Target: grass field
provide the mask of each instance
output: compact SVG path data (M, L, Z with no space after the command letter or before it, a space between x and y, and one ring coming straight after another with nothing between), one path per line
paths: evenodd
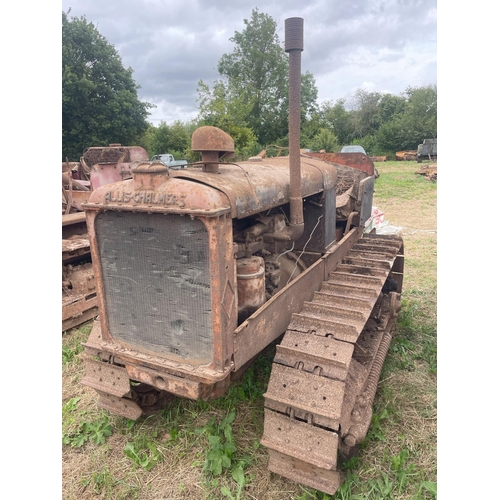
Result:
M274 354L274 346L268 347L240 381L232 386L226 396L210 403L177 399L155 416L143 417L134 422L97 408L95 392L79 384L84 373L81 344L90 334L91 324L65 333L62 340L62 418L63 499L83 500L96 498L153 500L168 499L268 499L323 500L432 499L437 498L437 398L436 394L437 360L437 268L436 184L415 173L418 168L417 162L385 162L376 164L380 177L376 180L374 205L384 212L386 221L401 228L405 249L405 271L402 309L375 400L372 425L358 455L345 464L348 479L334 496L327 495L267 472L267 451L259 443L263 428L263 399Z

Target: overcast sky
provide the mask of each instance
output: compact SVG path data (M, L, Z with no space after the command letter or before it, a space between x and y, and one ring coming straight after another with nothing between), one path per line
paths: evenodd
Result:
M284 42L284 20L290 17L302 17L304 21L304 50L302 54L302 72L309 71L315 76L319 102L330 99L349 98L357 88L400 95L409 86L423 86L437 83L437 23L436 0L214 0L62 0L62 9L65 13L71 8L70 16L80 17L84 15L117 50L125 67L133 68L133 78L141 87L139 94L140 99L156 105L148 120L156 126L162 120L169 124L177 120L187 121L197 116L197 84L200 79L209 84L219 77L216 65L223 54L232 52L234 44L229 41L236 31L241 32L245 28L244 19L250 19L254 7L276 20L279 39Z

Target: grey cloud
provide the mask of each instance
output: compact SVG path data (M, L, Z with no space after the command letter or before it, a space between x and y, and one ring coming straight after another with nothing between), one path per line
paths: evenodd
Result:
M371 82L372 90L400 93L409 87L436 83L436 0L314 0L306 3L302 0L241 0L235 3L224 0L134 0L99 2L95 0L62 0L63 12L72 7L70 16L86 16L119 52L125 67L134 69L134 79L141 87L138 96L159 106L152 114L152 121L158 121L157 111L162 108L164 116L171 106L172 113L168 122L196 114L196 86L200 79L208 83L218 78L217 64L222 55L233 50L233 45L229 40L235 32L244 30L244 19L250 19L253 7L272 16L277 23L279 38L284 39L284 19L299 16L304 18L304 51L302 57L302 70L311 72L316 80L320 100L345 97L365 82Z

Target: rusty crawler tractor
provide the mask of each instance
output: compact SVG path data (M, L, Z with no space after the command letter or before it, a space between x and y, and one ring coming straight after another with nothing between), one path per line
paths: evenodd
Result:
M403 271L403 241L398 237L363 233L364 222L370 217L375 178L373 163L367 159L362 168L352 168L299 154L300 84L303 19L293 17L285 21L285 47L290 59L290 156L233 163L220 161L234 152L233 139L215 127L201 127L192 134L192 149L202 153L202 161L176 172L163 164L143 162L133 169L133 179L95 189L85 207L97 288L100 314L86 344L86 375L82 382L99 393L98 406L133 420L156 405L166 393L189 398L209 400L223 395L232 379L240 375L264 348L284 334L276 353L265 399L265 417L262 444L269 449L269 470L332 495L344 479L339 467L343 457L349 457L363 440L371 420L372 404L400 305Z

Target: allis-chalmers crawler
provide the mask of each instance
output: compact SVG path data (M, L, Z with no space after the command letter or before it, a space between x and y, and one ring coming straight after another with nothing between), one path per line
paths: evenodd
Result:
M184 170L173 170L158 162L144 162L133 168L133 178L95 189L85 207L100 311L86 345L86 375L82 382L99 393L98 406L134 420L168 393L188 398L209 400L223 395L232 379L240 375L266 346L285 334L278 345L265 398L263 445L269 450L269 470L332 495L345 478L337 465L353 454L366 435L372 415L372 404L400 306L403 272L403 241L398 237L363 233L364 223L370 217L375 180L373 163L363 155L353 168L300 154L300 84L303 19L292 18L285 20L285 49L290 59L290 156L233 163L221 161L234 153L233 139L215 127L201 127L192 134L192 150L201 152L202 160Z

